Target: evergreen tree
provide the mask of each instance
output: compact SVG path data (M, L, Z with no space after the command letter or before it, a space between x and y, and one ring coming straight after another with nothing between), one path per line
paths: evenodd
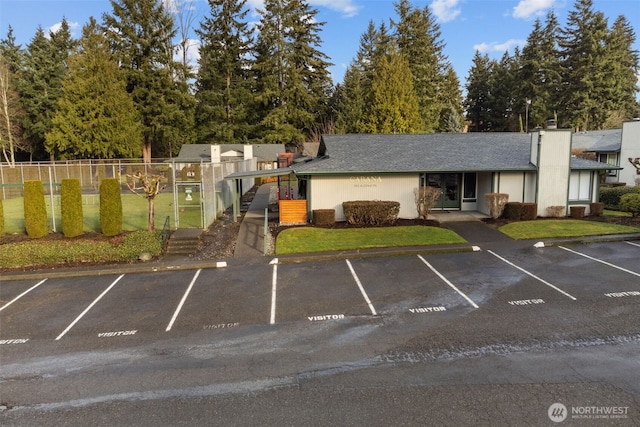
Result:
M481 55L479 51L476 51L473 59L473 63L466 83L467 94L464 103L467 114L467 118L470 122L470 131L486 131L491 130L489 122L490 116L490 93L489 80L491 73L491 62L487 54Z
M13 29L9 27L6 39L0 40L0 145L2 152L2 159L12 165L16 162L16 153L20 150L24 150L28 147L26 147L21 136L22 132L20 125L22 111L20 107L19 96L16 87L17 73L21 70L22 54L19 47L15 43L15 38L13 35Z
M398 22L392 22L395 29L395 37L401 53L407 58L414 81L414 87L419 104L421 118L427 132L433 132L438 128L440 115L445 105L439 95L442 89L445 69L447 61L443 52L444 44L441 40L440 28L427 5L421 10L412 7L409 0L400 0L393 5L399 17Z
M445 67L445 71L443 77L443 83L439 94L440 102L442 106L440 113L440 119L437 132L453 132L455 133L464 131L465 125L464 112L462 106L463 98L459 80L457 75L451 64L448 63Z
M114 50L115 55L125 73L127 81L127 91L131 94L143 124L143 157L146 162L151 162L152 152L157 156L172 156L179 148L180 144L193 141L193 101L186 84L181 78L184 70L173 59L174 48L172 41L176 33L173 19L164 6L164 2L160 0L110 0L113 10L113 15L103 14L104 28Z
M526 99L532 100L529 109L529 127L544 126L547 119L552 118L558 109L558 95L561 88L561 68L559 62L557 44L558 29L557 20L553 13L549 13L544 27L538 18L535 22L534 27L527 39L527 43L523 48L521 58L521 66L517 77L518 83L515 102L515 111L524 116L525 112Z
M126 89L126 82L110 50L108 43L93 17L88 24L84 27L79 49L68 58L69 75L62 83L62 91L55 114L52 119L52 128L46 135L46 150L59 159L91 158L108 159L119 157L140 157L142 145L142 127L132 100Z
M201 23L200 29L196 31L201 40L198 76L196 82L196 117L197 141L204 143L241 143L249 138L249 110L251 106L251 83L249 74L251 65L248 57L251 46L251 37L245 17L248 11L245 6L247 0L209 0L211 16L204 19Z
M68 24L63 19L61 30L56 34L50 33L49 40L40 26L35 35L28 46L24 58L24 67L20 73L16 84L20 97L21 105L24 111L21 124L32 156L41 159L46 158L45 149L45 135L51 128L51 119L56 111L61 91L62 83L66 73L66 60L70 52L69 50L72 45Z
M488 83L489 89L489 95L487 99L488 109L488 115L487 119L491 126L491 130L496 131L515 131L516 127L514 109L516 109L516 102L515 95L519 83L516 76L518 69L515 59L505 52L500 61L491 61L491 72Z
M419 106L413 84L413 80L407 59L397 50L391 49L388 55L383 55L375 66L372 83L371 94L371 104L365 114L365 130L369 133L416 133L422 130L423 126L419 112Z
M319 33L323 23L314 20L318 10L313 9L303 0L266 0L264 9L260 11L261 19L257 27L259 34L257 39L255 67L256 75L256 99L259 110L259 121L258 136L264 143L302 143L329 114L327 101L332 85L328 68L331 64L326 61L327 56L318 49L321 43Z
M621 127L621 122L632 119L638 112L638 107L635 95L638 90L638 75L640 68L638 54L633 48L636 39L634 31L627 19L623 16L619 16L614 23L608 42L607 48L611 61L609 67L611 75L612 91L611 96L615 103L612 110L607 127Z
M21 45L16 45L16 40L13 32L13 28L9 25L6 38L0 40L0 52L11 74L16 75L22 68L24 52L21 49Z
M567 115L562 117L561 125L573 127L578 130L601 129L605 122L613 104L611 88L614 84L611 79L610 61L607 50L609 33L606 19L602 13L593 10L592 0L577 0L573 10L569 13L566 28L562 30L559 41L562 58L564 88L562 96L564 103L563 109Z

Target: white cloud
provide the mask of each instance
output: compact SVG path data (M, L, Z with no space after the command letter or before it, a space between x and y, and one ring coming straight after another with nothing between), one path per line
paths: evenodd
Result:
M522 46L526 44L526 40L516 39L509 39L508 41L499 43L500 42L494 42L488 43L484 42L473 46L474 50L484 53L496 52L503 53L506 51L510 50L516 46Z
M67 21L71 35L72 38L76 38L79 37L79 30L83 27L77 22L71 22ZM45 36L48 38L50 33L56 34L61 28L63 22L58 22L47 29L49 30L45 32Z
M554 0L520 0L517 6L514 7L512 16L515 18L526 19L543 15L549 8L553 7Z
M433 1L430 7L431 10L440 22L448 22L453 20L461 13L461 9L458 6L461 0L433 0Z

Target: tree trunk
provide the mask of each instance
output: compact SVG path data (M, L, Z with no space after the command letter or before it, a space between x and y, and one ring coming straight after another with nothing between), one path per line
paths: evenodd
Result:
M152 233L155 229L154 224L154 199L149 197L148 201L149 205L148 214L148 231Z

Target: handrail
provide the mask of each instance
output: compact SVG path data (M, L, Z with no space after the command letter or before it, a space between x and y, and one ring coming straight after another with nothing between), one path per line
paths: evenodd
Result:
M162 250L165 251L167 246L170 235L170 216L167 216L164 223L161 233L162 239Z

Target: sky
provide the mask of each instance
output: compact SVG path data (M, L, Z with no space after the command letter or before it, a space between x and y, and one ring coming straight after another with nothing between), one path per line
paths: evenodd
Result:
M550 9L554 11L561 26L566 26L568 12L574 9L574 0L410 0L412 5L421 9L428 5L440 26L442 40L445 45L444 51L463 85L468 77L475 51L488 54L490 58L500 59L507 49L511 55L516 47L523 47L537 17L543 20ZM330 68L335 84L341 82L347 67L354 58L359 47L360 39L371 20L376 26L397 19L392 0L306 0L317 11L316 20L324 22L320 36L323 41L321 48L333 64ZM0 38L6 38L9 25L13 28L16 43L25 46L30 42L39 26L47 32L56 30L64 17L69 23L74 37L80 37L82 28L92 15L100 23L104 13L112 14L110 0L0 0ZM611 27L618 15L624 15L636 33L635 49L640 51L640 9L636 0L593 0L594 9L603 12ZM193 6L194 25L198 27L202 16L210 12L207 0L190 0ZM262 0L248 0L251 10L247 20L256 22L260 19L255 11L262 6ZM197 37L194 36L193 47L188 51L193 58L197 58Z

